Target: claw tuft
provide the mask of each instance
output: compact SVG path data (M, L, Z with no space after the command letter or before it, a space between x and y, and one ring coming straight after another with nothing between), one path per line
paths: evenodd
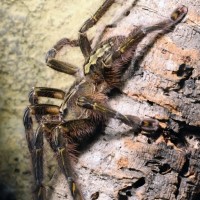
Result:
M172 20L177 22L177 23L181 21L186 15L188 11L188 8L185 6L183 5L181 6L174 10L175 11L171 14L171 18Z
M150 118L146 118L142 120L141 127L142 130L149 132L157 131L159 128L159 124L158 120L152 119Z

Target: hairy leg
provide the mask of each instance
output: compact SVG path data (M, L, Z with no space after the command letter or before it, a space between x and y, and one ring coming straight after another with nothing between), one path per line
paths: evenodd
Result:
M146 35L154 31L158 30L162 30L166 32L169 31L184 18L187 13L188 9L184 6L180 6L172 12L172 13L169 20L166 20L154 25L147 27L142 27L130 34L126 39L119 47L116 52L114 52L113 56L116 57L117 57L122 54L126 51L132 46L136 43L140 42Z
M48 66L52 68L57 71L76 76L78 71L79 71L79 68L70 63L68 63L55 59L56 54L65 46L68 45L74 47L80 46L78 45L78 40L69 40L68 38L64 38L60 40L47 52L45 60Z
M79 97L77 101L77 105L84 108L91 109L95 111L102 112L102 114L103 114L111 118L113 118L117 119L130 126L136 131L144 130L145 131L150 132L158 130L159 126L159 122L158 121L153 119L147 118L142 119L136 116L130 115L123 115L120 113L114 110L99 103L97 103L85 97Z
M95 13L92 17L85 21L85 22L82 26L79 31L79 44L82 52L85 58L87 58L89 57L92 50L89 40L86 33L89 29L95 25L104 14L115 1L116 0L105 0L103 4L100 7Z
M45 188L43 185L43 136L44 132L42 122L34 131L34 125L33 123L34 119L34 115L38 122L42 120L42 116L46 114L51 114L55 115L59 113L59 107L58 107L51 105L46 105L42 104L44 105L35 105L27 107L25 111L23 120L24 124L26 137L28 145L32 160L32 168L34 176L35 187L34 192L34 200L45 200L46 195L44 194L46 193Z
M111 40L112 39L114 44L119 43L115 49L109 52L106 57L103 61L104 69L104 77L109 86L116 87L122 88L120 87L122 86L124 81L131 77L134 65L129 66L127 65L130 61L133 64L141 58L141 56L135 56L135 51L138 45L144 37L148 34L154 31L162 31L161 33L163 34L168 32L172 30L174 26L180 22L185 16L187 13L187 9L185 6L181 6L176 9L176 10L172 12L170 19L162 21L160 23L147 27L142 27L142 26L135 29L125 38L125 37L116 36L110 39ZM154 42L155 40L151 41Z
M43 117L50 116L57 116L54 118L59 119L60 110L59 106L47 104L39 104L39 97L48 97L60 99L63 99L65 94L64 91L58 89L39 87L35 87L37 88L33 88L29 94L29 101L31 105L27 107L24 113L23 121L25 129L25 132L29 150L31 155L32 161L32 168L34 176L35 187L34 192L34 200L45 200L46 194L45 188L43 185L43 135L45 134L44 123L47 120ZM38 124L37 128L34 128L34 120L36 124Z
M102 5L95 13L92 17L85 22L79 31L79 39L77 40L71 40L67 38L64 38L60 40L47 52L46 57L45 59L48 66L60 72L66 73L72 75L78 76L82 75L79 72L79 68L75 66L70 63L63 62L56 59L55 58L56 55L64 46L69 45L73 47L80 46L80 48L85 58L89 57L92 50L89 39L88 38L86 33L88 29L95 25L102 16L107 10L114 2L114 0L106 0Z
M49 134L46 134L47 141L48 141L55 154L60 168L65 177L65 178L68 183L69 188L72 196L74 200L84 200L84 196L83 195L80 187L77 182L77 177L73 168L73 164L71 161L77 158L78 153L77 148L79 144L83 144L85 139L89 138L92 134L96 133L96 128L97 124L92 121L92 119L76 119L78 120L74 120L63 122L58 125L49 131ZM48 122L46 125L48 126Z
M57 125L51 132L51 129L49 135L47 135L47 139L49 143L57 158L58 164L68 183L69 188L72 196L74 200L84 200L83 194L82 193L76 181L76 178L75 173L73 169L73 167L71 163L71 159L69 154L71 146L69 145L67 139L63 137L67 128L66 126L65 128L61 125Z

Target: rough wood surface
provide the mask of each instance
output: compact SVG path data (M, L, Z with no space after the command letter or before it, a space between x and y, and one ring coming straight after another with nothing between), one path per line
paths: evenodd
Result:
M199 45L200 39L199 28L197 24L199 20L199 15L195 8L198 4L198 2L192 6L188 2L184 2L189 8L188 17L171 32L160 38L152 45L151 42L156 36L156 34L152 34L146 39L142 43L138 48L138 52L143 51L146 45L151 44L147 52L144 53L144 59L135 65L134 75L123 90L127 95L119 96L110 101L110 105L115 109L124 114L131 114L143 117L147 116L159 119L162 129L155 137L147 136L140 134L137 136L126 126L115 120L111 120L103 136L84 153L80 158L76 167L80 185L81 185L86 199L90 199L93 194L99 194L98 200L125 199L135 200L146 199L164 199L168 200L181 199L200 199L199 146L200 106L200 74L199 61L200 51ZM126 34L135 26L142 25L147 26L165 18L169 16L171 12L177 5L176 1L169 1L166 5L161 1L159 5L157 1L152 1L148 4L144 1L135 1L135 6L131 7L131 1L123 2L114 8L118 15L114 14L109 24L116 20L120 14L116 11L121 5L121 13L129 7L131 12L126 18L118 21L117 27L108 30L105 35L105 38L119 34ZM56 191L63 191L61 185L65 182L61 175ZM54 194L52 199L55 199Z
M132 200L167 199L195 200L200 199L200 159L199 152L200 116L200 20L200 0L187 0L183 1L171 0L166 1L162 0L117 0L103 19L88 33L94 44L96 37L105 25L117 20L117 27L107 30L105 37L122 34L127 35L132 28L141 25L147 26L167 18L174 9L181 4L188 6L189 12L185 20L176 27L173 31L158 39L145 54L144 59L134 67L134 75L124 88L125 95L116 97L109 103L113 108L124 114L133 114L141 117L148 116L158 119L163 130L159 131L157 135L136 135L126 126L115 120L111 120L104 134L81 155L75 166L79 182L83 190L86 200L90 199L91 195L99 194L98 200L125 199ZM46 2L38 1L34 3L23 1L4 1L0 14L4 17L1 35L1 46L5 47L1 51L1 136L1 148L0 157L3 162L0 167L0 178L11 185L15 190L19 200L30 199L31 177L29 155L26 146L22 121L23 110L28 103L27 96L28 92L32 86L47 86L67 89L72 81L69 76L55 72L44 65L44 53L59 39L66 36L72 39L76 39L78 30L82 24L99 6L104 0L86 1L87 0L68 1ZM70 199L67 183L55 165L53 156L48 154L49 149L45 148L45 167L50 171L45 181L48 192L48 199L57 200L63 200ZM83 58L78 48L65 48L60 53L59 58L82 66ZM144 40L138 49L139 52L152 41L154 33ZM123 19L119 18L125 9L130 9L130 14Z

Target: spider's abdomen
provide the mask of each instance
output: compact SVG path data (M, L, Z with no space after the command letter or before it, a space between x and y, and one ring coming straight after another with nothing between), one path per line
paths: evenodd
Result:
M107 100L107 96L106 96L102 93L98 92L96 86L92 83L85 80L82 80L82 81L70 90L65 97L65 100L61 108L61 112L63 112L64 116L64 120L69 121L69 120L84 119L89 119L94 121L103 120L104 118L105 117L101 113L91 110L86 109L77 105L77 99L80 97L86 97L95 101L103 104L106 105Z
M82 97L86 97L90 99L105 105L107 101L107 97L103 94L98 92L94 84L86 81L87 80L83 80L70 90L67 94L64 102L61 108L62 108L63 115L64 121L67 121L63 125L67 127L66 132L64 135L68 140L68 143L71 145L75 144L75 147L70 148L69 153L73 156L74 152L74 148L79 150L83 148L88 144L91 139L96 137L97 135L101 133L105 126L107 119L107 117L100 112L84 108L77 105L78 98Z

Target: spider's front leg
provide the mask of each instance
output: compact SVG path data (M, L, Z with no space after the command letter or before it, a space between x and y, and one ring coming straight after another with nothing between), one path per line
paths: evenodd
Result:
M114 52L113 57L118 57L122 55L125 52L130 49L130 47L139 42L148 34L154 31L159 30L163 30L163 33L169 31L183 19L186 15L188 11L187 7L183 5L174 10L171 15L170 18L170 19L162 21L161 22L151 26L147 27L142 27L137 30L138 31L133 31L119 47L117 50L117 51Z
M110 51L103 56L101 68L102 66L104 73L104 78L109 86L121 88L121 86L124 86L124 82L126 82L133 74L134 69L134 65L129 65L127 68L127 63L130 62L133 64L137 61L140 61L143 52L139 52L142 54L136 56L135 52L139 43L150 33L155 31L159 31L159 34L163 34L168 32L178 24L184 18L187 13L188 9L184 6L180 6L171 13L170 19L165 20L151 26L145 27L139 27L133 30L132 30L128 36L123 38L120 43L114 50ZM113 41L117 40L118 42L119 38L120 37L114 37ZM88 64L84 66L87 67ZM109 44L111 47L112 45Z
M89 57L92 50L89 39L88 38L86 32L93 26L94 26L103 15L114 2L114 0L106 0L95 13L92 17L87 20L80 29L79 32L79 39L77 40L71 40L67 38L64 38L60 40L47 52L46 57L46 62L48 66L60 72L66 73L72 75L81 75L77 72L79 72L79 68L75 66L70 63L65 63L67 62L60 61L55 58L56 54L65 46L68 45L73 47L80 46L80 48L82 52L84 57L87 58Z
M119 120L131 127L133 128L133 130L137 132L142 130L145 131L150 132L157 131L159 128L159 123L157 120L149 118L146 118L142 119L136 116L130 115L124 115L114 110L99 103L95 102L88 98L84 97L79 97L77 101L77 105L84 108L89 109L91 109L95 111L99 111L103 113L105 115L111 118L114 118Z
M64 38L60 40L47 52L45 60L48 66L52 68L57 71L76 76L78 73L76 72L79 72L79 68L70 63L65 62L58 60L55 58L57 53L65 46L68 45L74 47L79 46L78 41L76 40L69 40L68 38Z
M105 0L105 1L95 13L93 16L86 21L85 22L79 31L79 44L82 52L85 58L87 58L89 57L92 50L89 39L88 38L86 33L89 29L95 25L104 14L115 1L116 0Z

